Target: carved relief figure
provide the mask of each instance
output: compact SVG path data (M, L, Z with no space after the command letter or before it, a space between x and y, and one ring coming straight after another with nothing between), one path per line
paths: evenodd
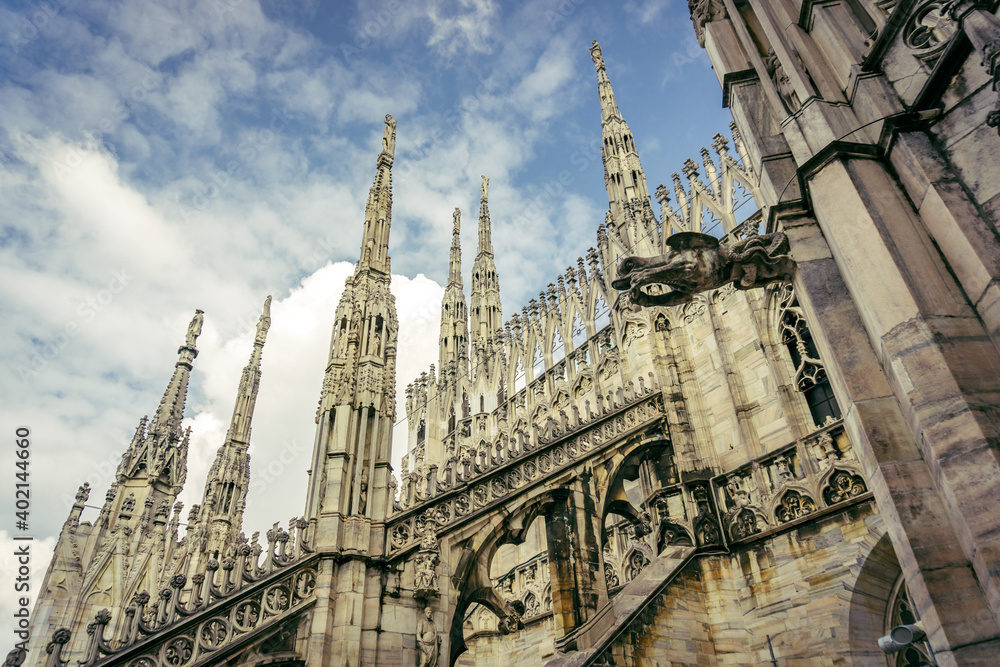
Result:
M795 265L790 257L787 237L780 232L748 238L723 245L715 237L697 232L678 232L667 239L670 252L654 257L629 256L622 260L617 278L612 284L615 289L628 292L632 303L638 306L671 306L690 302L696 294L732 283L739 289L748 289L765 285L776 280L789 279ZM652 295L642 288L655 284L667 285L671 288L667 293Z

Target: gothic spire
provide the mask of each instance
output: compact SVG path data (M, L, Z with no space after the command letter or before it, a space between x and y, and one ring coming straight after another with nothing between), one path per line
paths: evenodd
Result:
M460 219L460 209L456 208L453 214L453 225L452 238L449 259L449 276L447 286L450 287L454 285L461 288L462 284L461 265Z
M271 320L270 315L271 295L265 299L262 313L259 319L250 359L242 374L230 426L225 440L218 450L206 481L201 509L201 519L207 530L205 548L211 554L218 554L233 546L241 528L246 495L249 487L249 471L250 457L247 451L251 430L251 423L261 375L260 366L262 351Z
M482 175L480 212L479 210L478 241L477 259L483 255L493 256L493 249L491 239L491 225L488 204L488 196L489 178Z
M164 435L172 435L180 440L181 426L189 379L194 360L198 354L196 341L201 332L204 319L203 310L195 310L195 314L189 325L184 343L178 350L179 357L172 377L149 426L149 432Z
M602 120L605 121L615 117L620 118L619 112L611 83L607 73L600 46L597 40L593 40L593 44L590 50L598 75L599 92L602 110Z
M631 130L619 111L598 42L595 39L590 50L598 75L598 87L601 105L603 145L602 152L605 174L605 180L614 231L624 235L631 219L643 216L650 199L644 172L641 165ZM642 238L628 238L629 245L640 243ZM643 220L644 225L651 221Z
M502 328L502 311L497 272L493 256L493 249L491 239L491 224L488 203L489 178L482 176L481 199L479 218L478 249L473 268L473 279L471 300L472 316L472 339L475 344L485 344L486 340Z
M366 206L361 253L353 275L347 279L336 313L330 347L316 418L317 431L307 492L306 517L319 532L316 545L339 549L343 542L341 517L360 516L380 523L387 516L392 427L395 420L395 369L398 326L394 297L390 289L391 276L388 243L392 204L391 171L394 154L396 123L392 116L386 115L381 151L377 160L377 172Z
M452 240L449 259L449 276L442 302L441 324L439 343L439 365L443 369L454 363L461 375L466 375L468 368L468 353L469 331L467 307L463 289L461 269L460 224L460 210L456 208L453 215L453 225Z
M382 149L377 159L377 171L374 182L370 190L366 206L364 231L359 260L356 265L355 277L367 269L386 274L390 274L390 264L388 252L388 244L391 221L391 169L394 158L396 122L392 116L387 114L385 118L385 126L382 142Z
M243 371L229 430L227 434L227 443L236 443L245 447L249 444L252 417L259 386L261 354L271 322L270 313L271 295L266 298L257 326L253 349L249 362Z

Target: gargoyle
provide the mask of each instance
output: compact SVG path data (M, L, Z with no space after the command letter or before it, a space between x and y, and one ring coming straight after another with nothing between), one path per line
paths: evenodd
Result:
M651 257L627 256L620 264L617 279L611 284L616 290L629 292L630 301L637 306L670 306L690 302L696 294L732 283L740 290L760 287L777 280L790 279L794 266L786 236L781 231L724 244L713 236L696 232L679 232L669 237L666 242L670 250L662 255ZM672 288L663 294L651 294L643 288L650 285L662 285Z

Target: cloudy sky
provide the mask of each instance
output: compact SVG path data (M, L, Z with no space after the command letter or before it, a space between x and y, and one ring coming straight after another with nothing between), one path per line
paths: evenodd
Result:
M453 208L461 207L466 277L474 257L480 174L488 174L496 255L506 315L519 308L592 245L607 202L599 156L600 114L589 42L599 38L621 110L632 127L652 190L729 123L717 82L694 36L684 0L631 0L614 6L591 1L403 0L328 3L281 0L7 1L0 10L0 217L0 400L9 439L17 424L31 427L33 500L30 532L50 550L78 485L89 480L97 505L140 417L156 409L195 307L206 317L185 414L194 434L184 506L199 502L207 469L226 431L241 370L249 355L254 324L266 294L275 296L251 447L253 485L247 513L247 533L300 514L315 410L336 302L359 251L364 204L374 173L385 113L398 121L391 253L400 322L398 381L401 389L434 359ZM7 553L14 522L12 493L3 494L0 552ZM5 625L11 585L0 557L0 601ZM12 476L12 447L4 456Z

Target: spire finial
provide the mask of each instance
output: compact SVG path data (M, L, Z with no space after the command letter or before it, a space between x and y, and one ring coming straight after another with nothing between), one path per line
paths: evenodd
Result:
M481 201L486 201L488 197L489 178L484 175L481 176L482 181L481 188Z

